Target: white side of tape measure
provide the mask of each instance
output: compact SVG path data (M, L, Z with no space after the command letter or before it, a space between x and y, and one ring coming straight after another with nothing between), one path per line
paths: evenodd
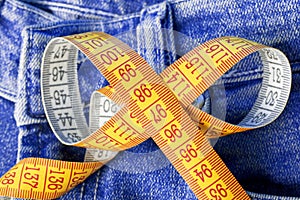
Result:
M90 105L89 120L89 127L91 132L95 131L102 126L122 108L103 94L96 92L94 92L91 97ZM105 161L113 159L118 153L119 152L97 149L86 149L85 158L84 160L87 162L100 161Z

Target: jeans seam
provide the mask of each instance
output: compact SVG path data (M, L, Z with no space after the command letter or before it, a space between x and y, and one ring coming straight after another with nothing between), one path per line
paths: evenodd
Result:
M185 0L168 0L168 3L173 4L181 3L184 2L188 2Z
M74 4L70 4L57 2L50 2L40 1L36 1L33 3L43 5L47 5L58 8L71 9L70 12L73 11L81 12L81 14L87 13L97 15L101 15L107 17L112 17L114 18L119 16L119 15L103 11L99 9L93 9L89 7L83 6L79 6ZM86 11L83 11L84 10Z
M225 74L221 77L224 78L229 79L235 77L233 78L238 77L240 77L247 76L251 74L255 74L263 72L263 70L261 69L253 69L255 70L251 70L246 72L240 71L236 73L234 73L234 70L232 73L228 74Z
M16 102L17 100L17 95L15 93L8 89L1 86L0 87L0 96L1 96L13 102Z
M23 146L22 143L22 137L23 139L22 131L19 130L22 128L19 128L18 141L17 145L18 143L17 154L16 162L17 164L20 160L21 154L21 150Z
M20 9L27 10L25 11L31 12L44 18L45 19L52 21L56 21L60 19L59 18L55 16L41 10L40 11L40 12L35 11L37 10L31 9L27 6L27 7L22 6L23 2L12 1L10 0L6 0L6 2ZM44 13L39 13L42 12Z
M261 193L251 192L252 191L247 191L247 193L253 198L257 198L255 199L259 198L261 200L275 200L273 199L280 200L300 200L300 198L298 197L293 197L283 196L273 195ZM261 197L262 196L264 197Z
M42 145L41 136L42 138L41 134L42 130L38 130L38 137L39 149L38 147L39 151L39 155L42 155Z
M162 8L162 7L166 7L166 1L163 1L163 2L156 4L150 6L146 8L147 12L150 14L156 13L158 17L159 16L160 17L164 15L163 13L167 10Z
M167 38L165 38L169 36L167 36L163 34L163 43L166 43L163 45L168 45L166 46L173 45L169 43ZM168 60L166 60L169 65L171 63L171 59L169 55L169 52L165 53L167 54L166 59ZM166 27L167 21L166 19L163 24L160 24L164 27ZM166 8L167 10L168 12L168 8ZM173 39L172 42L170 43L173 43ZM170 37L171 39L172 37L173 36ZM171 16L170 19L172 18Z
M241 72L235 73L233 72L229 74L225 74L220 78L222 79L217 80L214 84L214 85L226 83L231 83L245 81L253 80L262 78L263 76L263 69L256 69L245 72ZM292 73L299 72L299 69L294 69L296 70L292 70ZM300 64L299 62L292 62L294 63L290 63L290 65Z
M18 126L29 124L46 122L46 121L45 117L41 118L42 117L36 118L32 117L31 115L27 113L29 105L27 98L29 94L26 92L28 88L27 87L26 80L28 77L27 71L26 70L26 66L21 66L21 62L24 65L26 65L25 60L26 62L26 57L28 57L28 53L26 50L27 47L31 45L32 41L32 33L31 31L27 32L26 31L27 28L25 27L22 32L22 36L24 41L25 41L22 45L20 60L20 66L18 72L18 84L17 82L18 88L18 98L16 103L15 112L15 117L17 125ZM26 121L26 123L23 122L24 118Z
M97 191L99 186L99 182L100 170L96 173L96 185L94 191L94 196L93 200L97 200Z
M140 30L139 36L144 39L140 41L144 41L150 38L146 38L147 34L145 31L146 30L150 28L151 33L150 34L153 38L150 40L154 43L150 45L151 50L154 46L154 48L158 48L159 52L159 53L156 54L156 59L158 63L153 61L155 60L148 47L147 49L147 43L143 43L144 47L142 50L143 45L139 45L141 46L139 54L143 49L143 53L144 59L146 59L151 66L158 73L160 73L164 67L165 63L164 56L164 37L162 29L162 25L161 21L166 14L167 6L166 2L161 2L163 3L156 4L148 7L144 9L139 13L141 13L141 17ZM151 20L150 25L149 24L149 20L150 22Z
M229 76L223 77L224 75L213 84L214 85L216 85L228 83L239 83L239 82L255 80L260 79L263 77L263 71L258 71L260 70L251 73L249 70L250 73L246 73L242 75L236 76Z
M176 51L174 38L173 27L173 19L172 10L169 5L168 3L166 6L167 13L168 11L169 22L171 26L171 29L167 28L169 29L166 30L172 32L165 37L169 37L170 41L167 38L166 42L169 48L170 47L171 47L170 51L172 52L167 53L167 57L169 62L167 63L170 65L174 62L176 61ZM165 25L167 24L167 20L165 20ZM170 56L172 53L172 57ZM173 61L172 59L173 56Z
M82 200L84 195L84 191L85 183L84 181L81 186L80 193L80 200Z
M86 25L100 25L103 27L104 24L108 24L115 23L125 20L133 20L131 19L136 18L140 17L136 15L134 16L128 16L121 19L119 18L115 20L102 21L94 22L96 21L84 20L78 22L78 20L71 21L67 21L70 23L66 24L68 23L54 25L56 22L48 24L48 27L45 27L37 28L36 25L32 25L27 27L27 28L29 31L33 31L34 28L34 31L39 30L43 31L56 28L71 26L82 25L83 23ZM75 23L72 23L73 22Z

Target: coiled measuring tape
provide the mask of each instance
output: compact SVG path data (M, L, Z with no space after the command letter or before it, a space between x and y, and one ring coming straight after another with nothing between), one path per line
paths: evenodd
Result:
M91 32L53 39L48 45L44 54L42 70L42 94L45 111L52 129L59 140L66 145L72 145L87 148L86 161L98 161L78 163L36 158L25 158L0 178L0 195L13 197L42 199L57 198L83 181L90 175L115 156L117 152L137 145L151 137L185 180L195 194L198 199L250 199L245 192L210 145L207 138L227 135L264 126L277 118L283 110L288 99L291 83L291 72L288 60L280 51L245 39L233 37L224 37L211 40L197 47L182 57L170 66L159 75L154 72L147 62L128 46L119 40L107 34L99 32ZM258 50L263 64L263 81L257 100L248 115L237 125L233 125L220 120L194 107L190 104L228 70L241 59ZM77 62L78 50L85 54L100 71L109 82L110 86L100 89L93 94L91 99L89 127L87 124L82 109L77 78ZM98 157L94 156L97 151Z

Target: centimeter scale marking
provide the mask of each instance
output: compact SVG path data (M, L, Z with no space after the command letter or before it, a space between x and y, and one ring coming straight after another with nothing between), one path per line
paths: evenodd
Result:
M84 163L76 163L35 158L25 159L15 166L34 170L29 175L18 168L13 168L0 179L0 195L27 198L55 198L71 189L104 164L116 156L117 152L137 145L151 136L184 179L199 199L250 199L245 192L209 144L204 134L208 137L216 137L252 129L264 126L277 118L284 108L288 98L291 84L291 72L287 58L278 50L240 38L230 37L217 38L207 42L195 48L158 75L151 68L139 55L122 42L104 33L92 32L52 39L47 47L44 55L42 73L42 87L43 101L47 117L51 127L59 140L65 144L98 149L87 149ZM237 125L232 125L211 116L192 106L191 102L203 92L223 74L241 59L257 51L262 59L264 72L262 85L257 99L253 107L246 117ZM110 82L110 86L97 91L91 96L89 126L85 121L80 100L77 76L77 48L81 51L90 59L106 78ZM56 168L62 165L69 166L62 171ZM24 179L33 181L25 183ZM46 177L43 181L40 177Z

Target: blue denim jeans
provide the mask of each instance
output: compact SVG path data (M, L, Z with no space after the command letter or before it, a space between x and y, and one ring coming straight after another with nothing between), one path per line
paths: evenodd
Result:
M263 128L220 138L214 147L232 172L253 199L297 199L300 195L300 115L300 76L299 72L300 38L300 7L298 2L290 0L219 1L208 3L208 1L186 0L155 1L145 0L134 1L126 0L107 1L101 0L82 1L62 0L49 1L43 0L0 0L0 145L0 176L18 161L26 157L40 157L73 161L83 161L85 150L80 148L65 146L56 139L47 122L41 101L40 70L43 52L47 43L54 37L90 31L102 31L114 35L128 44L143 56L158 73L196 45L213 38L229 35L245 38L280 49L286 54L292 65L293 79L291 95L285 111L275 122ZM118 155L112 162L95 173L83 183L60 198L62 199L196 199L194 194L167 159L161 154L153 141L150 139L143 143ZM211 87L210 92L204 94L205 101L203 108L210 113L224 104L224 99L218 94L220 86L224 86L226 94L226 121L237 124L252 106L260 88L262 75L262 66L247 58L243 63L235 66ZM79 79L83 103L88 102L91 91L108 84L95 69L83 70ZM87 61L80 55L78 65L85 65ZM132 160L132 155L148 155L140 156ZM211 102L214 95L214 107Z

